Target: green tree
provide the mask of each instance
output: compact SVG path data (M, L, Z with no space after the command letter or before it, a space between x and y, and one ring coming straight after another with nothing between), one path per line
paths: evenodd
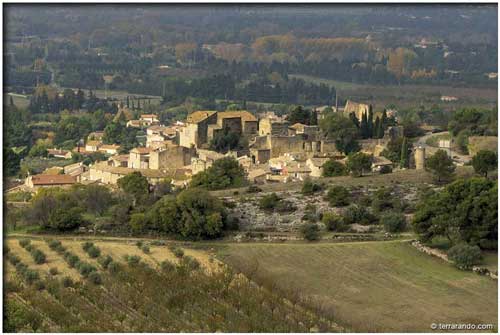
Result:
M136 201L140 199L149 193L149 184L147 178L143 176L140 172L135 171L121 178L117 181L118 186L125 192L133 196Z
M287 119L290 123L291 124L299 123L308 125L312 124L316 124L311 122L313 118L312 115L313 113L309 110L302 107L304 106L298 106L294 108L290 111L290 112Z
M322 131L326 137L335 140L335 143L338 150L346 154L353 152L359 151L360 147L357 141L360 135L358 127L352 122L352 120L336 113L327 114L323 119L320 120L319 125Z
M409 157L410 153L406 137L403 137L402 145L401 146L401 150L400 167L403 168L408 168L409 166Z
M332 186L334 187L330 188L326 196L326 198L329 202L330 206L337 207L341 207L349 205L351 199L350 198L350 193L348 189L342 186Z
M497 155L495 152L487 150L480 150L472 159L472 165L476 173L483 175L485 177L487 177L489 171L497 170Z
M54 211L50 213L47 228L59 231L70 231L82 226L85 222L82 216L83 209L77 207L67 209L63 208L59 208Z
M465 180L461 179L446 186L443 191L430 192L423 194L418 202L413 220L413 228L422 241L426 242L437 236L445 237L453 244L464 242L484 248L496 248L497 242L498 199L497 190L497 183L484 178L473 178Z
M203 189L189 188L180 193L177 197L176 202L179 209L180 219L179 233L184 237L197 240L204 238L214 238L221 235L225 224L225 211L222 202L209 194L209 192Z
M426 168L430 170L434 174L435 180L439 183L444 182L448 182L452 180L454 176L455 166L452 159L448 155L445 151L440 149L432 156L426 161Z
M315 241L320 239L320 229L318 225L314 223L304 223L300 228L300 232L304 239L308 241Z
M401 213L393 212L390 211L381 215L380 219L380 223L383 225L385 230L392 233L405 231L406 225L406 220L405 216Z
M349 226L345 224L343 217L335 213L331 212L327 212L323 214L322 219L322 223L326 226L328 230L338 232L343 232L347 230Z
M323 171L322 173L324 178L325 177L331 177L347 175L347 170L345 165L333 159L330 159L324 163L322 167Z
M233 157L225 157L215 161L211 167L193 176L191 183L191 187L202 187L211 190L223 189L228 188L246 186L246 175L244 170Z
M309 178L306 178L303 183L301 193L305 195L311 195L322 190L322 186L320 184L316 183Z
M217 132L213 138L210 143L210 149L218 152L225 153L231 150L240 150L244 149L248 147L248 142L244 137L237 133L229 130L229 128L226 128L222 131Z
M472 246L465 243L461 243L452 247L448 252L448 256L450 260L454 262L455 266L461 269L469 269L480 262L482 258L481 251L478 246Z
M359 152L357 153L352 153L348 155L346 166L349 172L355 177L361 177L365 171L369 171L371 169L372 157L373 156Z

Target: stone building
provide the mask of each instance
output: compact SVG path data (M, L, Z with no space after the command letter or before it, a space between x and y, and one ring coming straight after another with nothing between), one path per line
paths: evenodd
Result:
M209 125L217 124L217 111L197 111L188 115L185 126L179 129L179 145L189 148L193 146L199 148L208 143L208 139L207 134Z
M347 102L344 108L343 112L345 116L349 116L351 113L355 113L354 114L358 120L361 120L364 112L367 116L372 106L367 104L359 103L349 100L347 100Z
M207 136L209 141L214 137L217 132L227 129L231 132L237 133L247 137L251 137L257 135L258 131L258 123L257 119L254 115L247 111L227 111L225 112L217 112L217 123L213 125L208 125L208 131Z
M269 116L259 120L259 136L276 135L287 136L288 132L289 122L278 117L273 117Z
M33 191L37 191L39 188L52 187L68 187L75 184L77 181L76 177L74 176L62 174L53 175L49 174L41 174L37 175L30 175L26 178L25 182L25 186L26 186Z

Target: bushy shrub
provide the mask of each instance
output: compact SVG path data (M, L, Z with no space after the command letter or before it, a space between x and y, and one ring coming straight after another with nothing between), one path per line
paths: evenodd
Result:
M9 247L5 244L4 243L3 250L4 255L8 255L10 251Z
M99 257L98 259L98 263L105 269L107 269L109 265L113 260L111 256L109 255L104 256L106 257Z
M311 195L322 190L322 185L318 183L313 182L310 178L306 178L303 183L301 191L302 194L307 195Z
M45 289L45 287L46 287L44 282L40 280L38 280L34 282L34 286L36 290L41 291Z
M126 255L125 258L129 266L135 266L139 264L141 260L141 258L139 256L135 255Z
M345 224L343 217L332 212L326 212L325 214L324 212L322 219L322 223L326 226L328 230L338 232L343 232L347 230L349 226Z
M317 212L317 207L313 204L307 204L304 210L304 214L302 218L303 221L307 221L313 223L318 221L319 217L319 216Z
M344 213L343 217L345 224L351 224L356 223L364 225L367 225L376 223L377 218L370 212L364 207L355 205L350 205Z
M119 263L115 262L116 261L111 261L108 266L107 268L110 273L115 274L119 272L120 271L120 267Z
M138 241L137 240L136 245L139 249L141 249L143 245L143 241Z
M276 211L280 213L294 212L297 208L291 201L285 200L281 200L276 204L275 209Z
M100 285L102 283L102 279L100 274L97 272L91 272L88 276L88 280L92 283L96 285Z
M33 270L28 269L24 271L24 278L28 284L31 284L38 280L39 280L39 273Z
M42 264L46 262L46 256L41 250L35 249L31 252L31 254L33 259L36 264Z
M170 246L169 248L174 255L174 256L178 258L182 258L184 256L184 252L181 248L174 246Z
M465 243L461 243L456 245L449 249L448 254L449 259L454 262L455 266L461 269L470 269L474 265L480 262L482 258L481 252L479 246L472 246Z
M345 165L339 162L332 159L331 159L324 163L322 167L323 171L323 177L331 177L347 175L348 171Z
M262 191L263 190L259 187L255 185L250 185L247 189L246 193L257 193Z
M95 245L91 242L84 242L82 245L82 249L86 252L88 252L89 249Z
M382 214L380 218L380 222L384 227L385 230L392 233L405 231L406 227L406 220L405 216L401 213L391 212L387 212L389 213Z
M183 257L180 263L180 265L185 267L190 270L196 270L200 268L200 264L199 261L194 258L190 256L187 255Z
M62 243L60 241L56 240L49 240L47 243L50 249L56 251L62 246Z
M80 262L79 256L71 254L67 259L67 262L71 268L74 268L78 262Z
M259 204L260 209L265 210L274 210L274 209L281 199L280 198L276 193L272 193L267 195L266 195L260 199Z
M300 228L300 232L304 239L308 240L309 241L315 241L320 239L320 230L318 225L314 223L305 223L307 224L303 224Z
M143 245L141 249L145 254L149 254L150 252L150 247L147 245Z
M69 287L73 287L74 285L74 283L71 277L67 276L66 276L64 277L63 277L61 281L63 286L67 288Z
M166 244L166 242L161 240L156 240L149 243L153 246L165 246Z
M87 278L90 274L91 273L97 271L97 270L93 265L86 263L84 263L82 262L79 268L79 271L81 275L85 278Z
M175 270L175 265L171 262L165 260L160 263L161 270L165 272L171 272Z
M27 246L32 242L28 239L22 238L24 239L19 240L19 244L22 248L26 248L26 246Z
M9 254L8 257L9 262L14 266L16 266L19 262L20 264L20 258L17 256L13 254Z
M56 267L52 267L49 269L49 273L52 275L57 275L59 273L57 268Z
M55 251L59 254L63 254L67 251L66 247L62 246L64 245L59 245L59 246L55 248Z
M15 267L17 272L23 275L24 275L24 274L28 269L27 265L26 265L20 261L19 262Z
M348 190L344 187L342 186L335 186L331 188L330 188L327 194L326 198L329 202L330 206L335 207L341 207L349 205L350 201L350 194Z
M96 258L100 256L100 250L99 248L95 246L91 246L87 251L88 255L92 258Z

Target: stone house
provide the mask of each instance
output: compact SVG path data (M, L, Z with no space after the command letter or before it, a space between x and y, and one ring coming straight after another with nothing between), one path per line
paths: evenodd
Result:
M76 177L70 175L60 174L55 175L47 174L41 174L37 175L29 175L25 181L25 185L32 190L36 192L39 188L52 187L68 187L75 184L77 182Z
M188 115L185 126L179 129L179 145L189 148L193 146L196 148L199 148L208 143L207 132L208 134L208 126L212 125L217 123L217 111L197 111Z
M47 151L49 156L52 156L58 158L71 159L72 157L72 152L67 150L57 149L48 149Z
M100 151L106 154L113 155L117 154L120 148L120 145L112 144L102 144L101 146L100 144L99 151Z
M99 151L99 147L100 147L101 143L100 141L92 140L87 142L85 146L85 151L90 152L95 152Z

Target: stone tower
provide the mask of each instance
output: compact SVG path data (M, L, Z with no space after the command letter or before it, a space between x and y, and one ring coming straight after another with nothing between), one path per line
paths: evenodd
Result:
M415 153L415 165L417 170L423 170L425 167L425 147L421 146L420 146L416 148Z

